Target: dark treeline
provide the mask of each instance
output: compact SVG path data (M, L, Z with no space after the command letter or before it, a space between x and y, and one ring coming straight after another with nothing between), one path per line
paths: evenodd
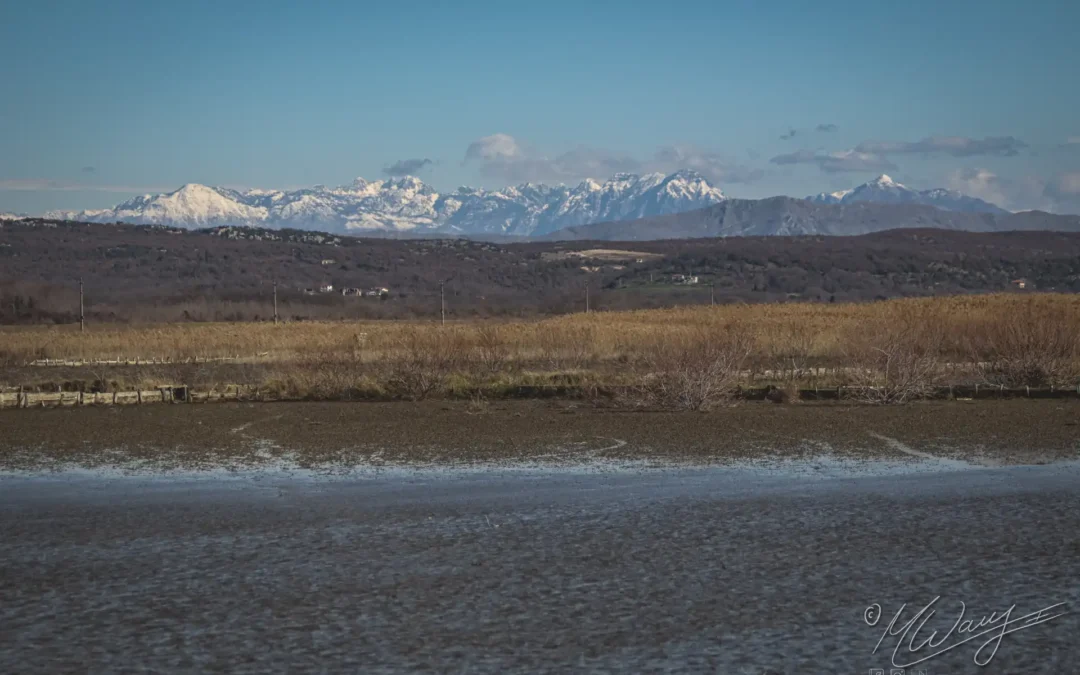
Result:
M584 310L586 285L592 309L636 309L691 304L801 300L829 302L1010 290L1023 278L1027 290L1080 291L1080 234L1041 232L969 233L939 230L897 230L856 237L764 237L633 242L514 243L498 244L458 239L361 239L306 232L226 228L198 231L139 226L63 223L35 220L0 225L0 323L70 323L78 320L78 279L84 279L86 314L89 321L251 321L272 319L274 282L278 285L279 315L286 320L438 318L442 285L449 317L524 317ZM572 252L591 249L619 249L653 255L615 260L583 259ZM386 298L342 297L340 288L389 288ZM698 276L697 286L673 285L675 274ZM306 293L330 283L335 293Z

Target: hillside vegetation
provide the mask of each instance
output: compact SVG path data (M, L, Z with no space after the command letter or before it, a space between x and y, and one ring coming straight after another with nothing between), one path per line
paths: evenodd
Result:
M78 319L78 279L84 279L89 322L266 321L273 316L273 283L278 282L279 316L289 320L432 318L441 314L440 284L450 319L495 316L525 318L584 310L586 286L592 310L621 310L746 302L808 301L828 303L915 296L966 294L1017 290L1012 281L1026 279L1026 290L1080 292L1080 234L1053 232L966 233L941 230L896 230L855 237L738 237L620 243L604 242L497 243L452 239L359 239L302 231L219 228L194 232L162 227L23 221L0 225L0 324L73 323ZM387 287L390 294L382 299L345 297L335 291L345 288ZM672 283L679 274L699 277L694 286ZM324 284L333 285L335 293L304 294Z

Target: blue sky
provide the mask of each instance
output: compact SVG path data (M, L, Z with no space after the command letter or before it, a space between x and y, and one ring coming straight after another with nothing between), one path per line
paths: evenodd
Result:
M416 174L440 190L463 184L497 187L522 180L574 181L619 169L664 171L684 165L701 170L732 196L802 195L852 186L884 171L913 187L953 186L1013 208L1075 209L1080 203L1080 45L1075 38L1080 10L1076 2L694 2L455 2L76 2L0 0L0 210L35 213L51 208L94 208L112 205L136 193L170 190L184 183L276 188L346 183L358 175L375 180L400 161L430 159Z

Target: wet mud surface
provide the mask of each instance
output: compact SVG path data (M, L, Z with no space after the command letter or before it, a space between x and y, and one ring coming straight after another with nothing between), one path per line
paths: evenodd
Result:
M1080 574L1080 486L1075 403L1018 401L881 408L745 405L704 414L620 413L533 402L491 407L479 413L455 404L294 404L174 406L117 409L16 411L0 414L0 673L220 672L495 673L831 673L907 667L907 673L1063 673L1080 661ZM949 628L1014 607L1009 635L970 637ZM919 632L881 637L906 602L896 630L937 597L936 612ZM1047 608L1048 622L1022 627L1019 617Z
M933 456L958 458L980 465L1042 462L1080 457L1080 401L925 402L896 408L822 404L775 405L767 403L745 403L704 413L643 412L600 409L567 402L533 401L493 403L478 410L464 402L384 403L230 403L0 411L0 469L44 470L69 465L84 467L141 466L149 469L243 467L284 460L302 467L348 467L356 465L451 465L596 462L601 460L700 464L769 456L787 458L827 455L856 458Z
M254 481L180 481L8 479L0 496L0 669L4 673L128 672L741 673L867 672L874 667L890 668L898 635L873 652L889 619L908 602L901 624L939 595L938 613L913 642L917 647L934 629L946 634L962 609L975 621L1015 605L1017 617L1061 603L1074 610L1080 600L1076 561L1080 556L1080 475L1075 465L1045 465L883 477L839 478L762 477L721 468L612 475L460 475L409 479L303 480L282 476ZM986 635L919 664L929 673L1062 673L1080 658L1077 613L1004 636L988 667L975 665L975 653L993 637ZM937 651L903 646L894 663L907 664ZM869 627L864 612L879 604L886 619Z

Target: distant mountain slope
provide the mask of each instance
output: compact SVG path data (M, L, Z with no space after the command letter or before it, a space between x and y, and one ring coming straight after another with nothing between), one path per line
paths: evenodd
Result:
M890 204L914 204L932 206L949 211L1004 214L1009 212L986 201L965 195L959 192L941 188L919 191L909 188L885 175L881 175L874 180L852 189L829 193L822 193L806 198L811 202L826 204L848 204L856 202L868 202Z
M443 195L413 176L374 182L359 178L349 185L332 188L322 186L292 191L249 190L245 192L190 183L168 194L138 196L111 209L78 212L64 211L46 213L47 218L91 222L118 222L186 227L239 226L310 229L352 234L386 232L485 234L528 236L545 234L565 227L611 220L622 220L694 210L724 200L723 192L694 171L680 171L667 176L660 174L617 174L603 183L589 179L572 188L564 185L525 184L492 191L464 187Z
M625 222L600 223L563 229L545 236L545 240L613 240L634 241L684 238L777 235L858 235L899 228L930 228L979 232L996 232L1016 230L1080 231L1080 216L1056 215L1037 211L999 214L947 211L919 204L883 204L868 202L824 204L784 196L758 200L728 199L719 204L695 211Z
M19 214L8 212L0 212L0 221L11 220L19 220L29 217L24 214Z

